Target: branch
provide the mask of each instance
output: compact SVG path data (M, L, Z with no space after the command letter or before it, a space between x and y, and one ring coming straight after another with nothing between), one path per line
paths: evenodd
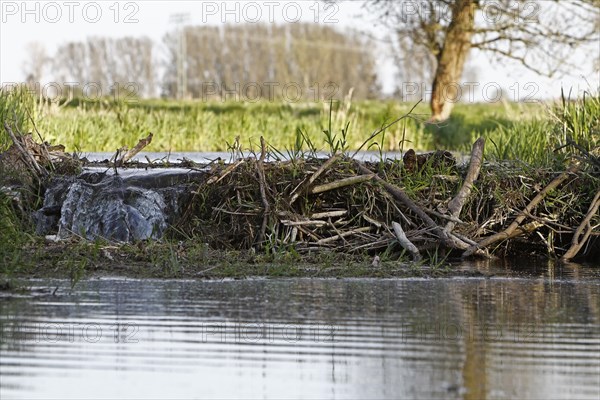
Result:
M125 153L119 161L115 159L115 163L121 166L126 163L143 149L149 144L151 143L153 137L153 133L150 133L147 137L139 140L135 147Z
M588 212L575 232L573 236L571 246L565 254L561 257L561 261L567 261L576 256L585 243L588 239L592 231L592 228L590 222L593 216L595 216L600 206L600 189L596 194L589 207Z
M261 152L260 157L256 162L260 189L260 193L263 205L263 220L257 241L257 243L261 243L264 239L268 222L270 210L270 206L266 194L266 182L263 164L266 156L266 145L263 137L261 135L260 139L261 147Z
M421 260L421 256L419 251L417 247L407 238L400 224L394 221L392 224L395 235L397 239L401 246L411 254L414 262L417 262Z
M439 226L415 203L397 186L386 181L377 175L376 175L361 163L357 161L357 165L362 174L371 175L375 181L383 185L384 188L424 221L426 225L434 231L434 232L447 247L463 250L468 249L470 245L452 235L447 233Z
M575 173L580 167L577 165L572 165L569 169L550 182L550 183L535 196L525 208L505 230L483 239L478 243L469 247L463 254L463 258L471 256L476 251L484 248L499 241L504 240L511 237L512 233L517 229L534 207L543 200L548 193L557 187L568 178L571 173Z
M464 205L470 194L474 181L478 178L482 163L485 144L485 139L481 137L473 144L472 149L470 163L468 171L462 186L457 194L448 204L448 209L452 217L458 219ZM449 221L444 229L449 234L454 228L455 222Z
M353 176L335 181L313 187L311 191L312 194L316 194L356 184L364 182L372 179L373 174L369 175L363 175Z
M324 163L310 176L308 180L301 182L291 193L289 202L290 206L298 199L301 194L301 189L309 186L324 172L339 159L340 155L339 153L331 157Z

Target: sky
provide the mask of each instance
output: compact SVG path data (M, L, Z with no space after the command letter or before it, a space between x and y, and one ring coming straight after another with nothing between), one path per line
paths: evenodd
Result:
M173 14L188 14L188 23L192 25L254 22L286 24L298 21L325 24L340 28L354 28L381 39L387 33L386 29L372 20L362 7L362 1L343 1L331 6L313 0L301 1L118 1L10 1L0 0L0 81L2 85L25 80L25 74L23 68L28 44L34 42L42 43L51 55L59 45L68 41L83 40L88 36L147 36L159 44L166 32L175 28ZM472 50L469 60L469 67L476 71L477 83L469 88L463 95L465 101L479 101L496 98L494 88L502 87L508 100L546 99L559 97L561 88L578 93L587 90L596 91L600 85L598 72L593 69L593 59L599 55L582 56L577 60L578 68L567 75L553 78L543 78L515 63L499 64L480 52ZM390 50L382 42L377 49L377 66L384 94L390 94L398 83ZM430 84L418 82L418 90L427 91ZM600 54L600 37L597 50Z

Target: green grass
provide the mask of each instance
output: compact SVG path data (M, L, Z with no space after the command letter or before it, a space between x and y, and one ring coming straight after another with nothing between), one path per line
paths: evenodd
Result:
M131 146L152 131L155 135L153 141L146 151L226 151L238 135L243 149L257 149L260 136L264 136L271 146L281 151L294 148L296 133L300 131L320 150L329 151L327 136L322 133L332 127L332 134L341 134L341 129L347 127L346 138L348 150L356 149L374 131L408 112L415 104L386 101L365 101L350 103L334 103L330 119L328 103L302 103L262 102L252 103L230 102L200 102L192 101L141 100L130 104L102 101L92 102L76 101L60 107L46 107L39 118L38 127L48 142L65 144L68 151L113 151L125 145ZM412 148L423 151L439 148L461 151L468 150L474 138L484 134L490 134L500 129L508 129L523 121L537 120L544 110L540 105L458 104L452 119L438 127L423 123L428 117L428 105L420 104L415 110L412 118L404 120L388 129L368 144L378 143L383 150L398 150Z
M500 126L483 134L492 142L488 143L487 158L498 161L507 160L518 160L530 165L539 166L558 167L579 150L590 152L600 149L600 97L586 95L582 100L573 101L563 98L561 102L551 105L545 112L545 117L522 121L512 124ZM580 148L578 150L573 146L564 146L571 143Z
M14 196L19 196L15 191L3 187L4 179L13 175L6 172L0 162L0 276L9 277L23 265L22 248L32 240L31 234L31 228L19 210L18 203ZM33 96L22 87L12 90L0 89L0 153L6 150L12 142L3 125L7 123L16 131L26 132L31 128L30 114L33 119L35 115L35 102ZM21 201L26 197L22 192Z
M34 98L29 91L22 86L12 89L0 88L0 152L6 150L12 143L4 127L5 122L12 126L14 131L28 132L31 127L30 117L35 118L36 107Z
M23 247L32 242L31 229L15 209L13 199L0 190L0 244L0 278L5 277L10 277L22 267L26 263L23 259Z
M112 152L123 146L131 147L150 132L154 133L153 142L145 150L158 152L181 151L229 151L238 136L243 151L259 149L259 136L264 136L270 146L283 154L312 150L331 151L337 142L349 150L357 149L371 133L410 111L415 104L386 101L335 102L331 109L329 103L237 102L210 102L151 99L126 103L109 100L91 101L76 99L67 104L36 105L33 97L22 89L0 92L0 116L23 132L31 131L30 113L35 118L38 129L47 142L66 145L67 151L91 152L100 151ZM409 117L392 126L369 142L363 149L391 151L413 148L421 151L439 149L468 152L472 143L481 135L487 138L486 158L491 161L518 160L533 166L552 166L568 157L572 148L553 151L571 140L589 152L599 145L600 97L587 95L583 100L571 101L563 98L559 104L504 103L457 104L451 118L446 122L436 125L426 124L429 113L428 105L420 103ZM10 142L3 128L0 137L0 149L4 151Z

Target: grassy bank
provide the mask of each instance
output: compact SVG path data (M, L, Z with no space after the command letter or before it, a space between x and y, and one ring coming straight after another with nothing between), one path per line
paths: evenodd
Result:
M332 245L317 252L288 243L294 225L285 225L275 213L264 227L259 247L255 242L264 204L256 178L257 163L251 160L230 173L220 164L210 171L223 182L218 186L203 186L191 204L183 224L174 225L164 241L121 245L105 241L72 240L54 245L35 235L28 214L41 204L35 187L21 190L21 203L6 187L0 194L0 271L1 277L61 275L70 277L74 282L90 273L114 273L135 276L170 277L320 276L410 276L422 274L426 264L433 275L450 273L445 264L446 253L437 249L435 235L419 222L409 226L408 236L423 248L424 261L409 264L410 256L400 248L391 233L371 225L391 226L393 221L405 221L410 212L390 199L376 182L365 180L338 191L314 196L305 192L293 208L285 204L293 189L320 167L321 161L304 162L301 156L286 164L268 166L263 172L271 209L301 216L346 209L348 217L319 222L318 226L360 231L355 238L350 236L337 244L313 228L304 237ZM552 105L494 104L458 105L452 118L442 125L426 125L427 106L419 105L409 117L374 137L370 142L382 150L441 148L466 152L479 135L487 139L484 165L471 198L460 215L462 236L478 239L505 228L542 189L577 160L583 167L557 190L550 191L534 211L535 232L519 243L498 245L493 251L504 254L523 254L520 245L536 254L557 257L565 250L554 245L566 246L600 186L598 158L600 151L600 97L589 97L575 101L564 100ZM32 130L31 114L45 141L64 144L68 151L112 151L124 145L131 146L150 131L156 136L148 151L185 150L189 151L228 150L238 135L243 149L251 148L260 154L259 136L268 140L268 151L310 156L315 150L357 149L372 132L408 112L413 105L390 102L338 103L330 110L328 104L222 103L173 102L154 100L130 104L102 102L73 102L60 107L36 104L27 93L2 93L0 105L3 120L24 133ZM428 167L409 175L400 160L385 164L369 166L373 172L395 184L421 206L437 212L459 191L466 169ZM361 171L352 160L341 158L333 170L323 175L322 185L356 177ZM599 218L596 214L590 221L597 244ZM10 140L4 130L0 136L2 151L8 147Z

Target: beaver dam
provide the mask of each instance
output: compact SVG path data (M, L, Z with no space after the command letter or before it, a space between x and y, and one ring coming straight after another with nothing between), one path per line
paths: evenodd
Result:
M178 272L189 270L213 271L212 264L234 253L247 266L265 261L310 262L326 254L329 260L368 260L367 275L373 275L384 261L398 265L398 261L415 266L468 257L485 258L525 256L597 260L600 254L599 214L600 198L600 163L597 156L585 151L566 161L563 169L528 168L516 163L484 163L485 142L482 137L474 143L468 162L457 164L451 153L442 151L418 155L410 149L401 160L360 161L348 154L336 153L326 158L307 155L286 160L271 160L276 156L261 137L261 150L227 164L219 160L201 166L188 160L167 166L129 161L153 139L151 134L131 150L122 149L110 160L95 164L63 152L64 148L36 142L32 136L14 132L4 124L14 144L2 156L4 213L21 221L11 227L29 231L27 243L8 238L10 230L4 232L6 240L21 243L12 256L38 273L45 266L93 266L138 265Z

